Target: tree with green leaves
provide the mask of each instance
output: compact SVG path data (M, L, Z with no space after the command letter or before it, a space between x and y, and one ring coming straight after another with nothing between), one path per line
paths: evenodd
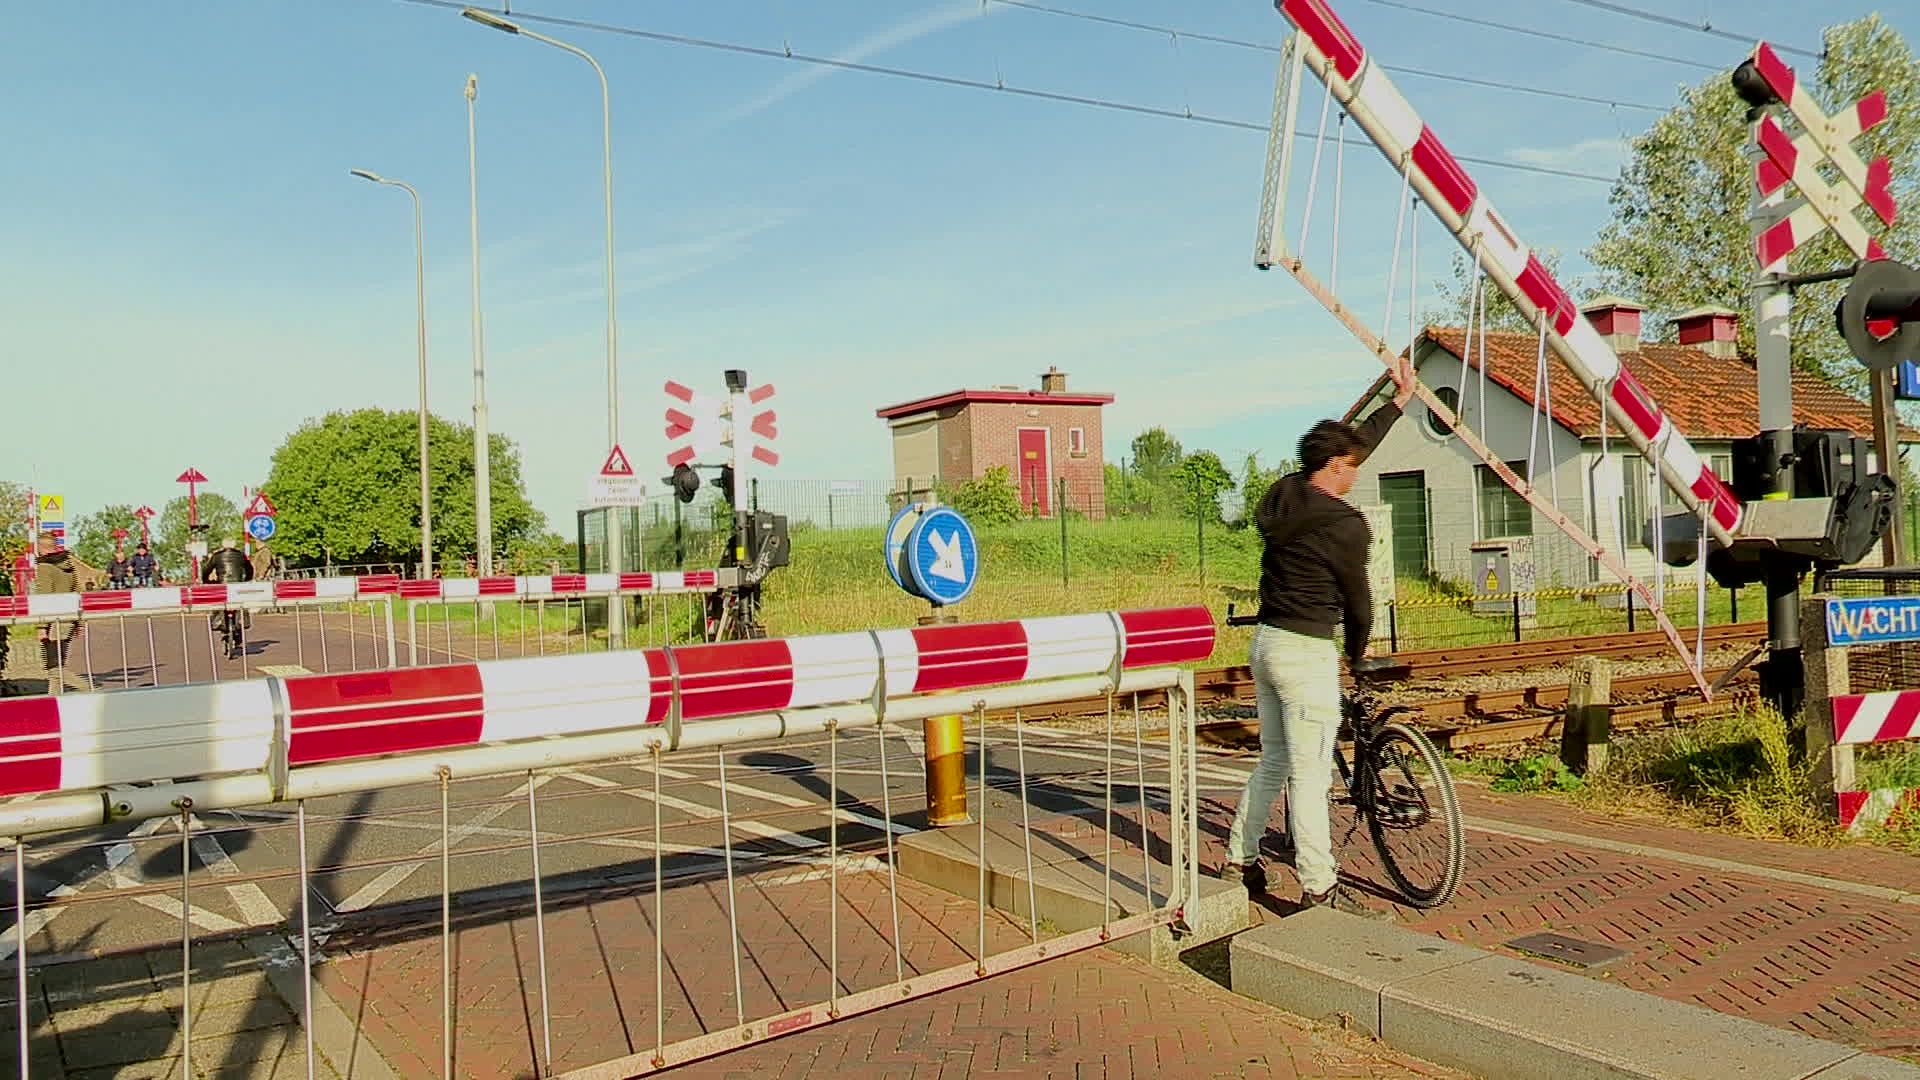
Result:
M1179 496L1183 516L1190 519L1198 514L1213 522L1220 521L1220 493L1235 487L1235 479L1212 450L1199 450L1185 456L1176 468L1172 479Z
M190 506L188 496L179 496L167 502L163 508L152 536L154 554L163 576L170 580L184 580L191 574L191 559L188 548L192 537L189 526ZM197 494L198 521L207 527L204 535L210 551L218 548L223 537L243 540L241 509L230 499L216 492L202 491ZM137 534L138 523L135 519L132 530Z
M1139 479L1150 488L1158 487L1171 477L1185 456L1182 445L1163 428L1156 426L1145 431L1135 437L1131 445L1133 468Z
M305 423L276 449L265 488L279 512L273 548L293 564L399 562L418 560L420 546L419 467L416 412L369 409L338 411ZM461 560L476 551L473 428L429 416L430 477L436 562ZM517 447L505 435L491 434L488 442L494 550L507 551L545 529L545 519L526 498Z
M112 534L115 529L124 529L129 534L122 545L122 551L130 556L139 538L139 522L132 511L136 508L129 504L112 504L94 513L80 517L74 524L74 542L72 546L77 557L92 566L104 570L113 557L116 542Z
M1252 523L1254 510L1274 482L1283 476L1298 470L1298 463L1290 459L1283 459L1276 467L1267 468L1260 465L1258 452L1251 452L1246 456L1240 480L1240 492L1241 514L1233 524L1237 527L1243 527Z
M1587 255L1601 271L1604 289L1648 305L1650 322L1663 329L1674 315L1699 305L1716 305L1742 312L1740 347L1753 350L1751 282L1757 270L1748 216L1754 166L1741 152L1750 135L1747 109L1724 72L1684 90L1680 103L1634 142L1633 155L1612 191L1613 217ZM1801 83L1830 114L1877 88L1886 91L1888 119L1851 144L1864 160L1884 154L1890 157L1893 193L1902 210L1913 208L1920 186L1920 65L1900 35L1876 14L1827 28L1823 59L1797 74ZM1833 328L1833 310L1845 282L1802 287L1795 295L1791 325L1793 362L1856 389L1863 385L1863 372ZM1790 259L1795 273L1834 269L1853 263L1854 255L1829 231L1800 247ZM1904 212L1888 230L1863 209L1859 212L1893 257L1910 261L1920 258L1920 222Z

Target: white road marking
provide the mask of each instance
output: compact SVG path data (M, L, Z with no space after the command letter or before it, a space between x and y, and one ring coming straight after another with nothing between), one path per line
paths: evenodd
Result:
M335 907L335 911L342 912L359 910L378 901L430 861L437 862L437 857L390 867ZM489 822L518 807L517 797L526 794L529 785L523 782L503 797L503 801L478 811L467 821L449 827L445 843L451 848ZM437 856L441 842L437 840L419 848L416 854ZM533 787L542 786L552 778L549 774L535 777Z

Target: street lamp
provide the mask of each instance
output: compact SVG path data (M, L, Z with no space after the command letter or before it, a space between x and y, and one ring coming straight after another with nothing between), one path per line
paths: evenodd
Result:
M424 291L424 250L422 228L421 202L417 190L404 181L385 178L369 170L357 168L350 170L351 175L379 184L403 189L412 197L414 209L414 228L416 240L417 335L418 349L418 429L421 518L421 554L420 577L431 578L433 574L431 510L430 502L427 380L427 348Z
M472 292L472 345L474 369L474 455L476 510L477 573L483 577L492 573L491 501L489 440L484 385L484 356L480 290L477 202L477 161L475 147L474 111L477 94L477 75L469 73L465 86L469 132L471 270Z
M617 335L610 122L610 99L607 80L603 69L591 55L575 46L527 29L515 22L483 10L467 7L461 11L464 17L481 25L542 42L571 53L587 61L598 75L602 91L603 119L603 186L605 199L607 327L608 435L610 446L619 442ZM609 508L607 535L611 572L618 574L623 568L620 508ZM610 635L616 644L623 635L622 619L613 619L610 625Z

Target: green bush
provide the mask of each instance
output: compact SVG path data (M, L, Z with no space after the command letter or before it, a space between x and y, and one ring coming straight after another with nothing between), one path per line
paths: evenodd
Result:
M1557 791L1568 792L1580 790L1584 785L1582 778L1570 770L1559 758L1549 755L1535 755L1510 762L1488 785L1492 791L1509 792Z
M1018 490L1011 479L1010 470L1004 466L995 466L986 470L982 476L953 487L943 487L939 494L941 501L961 513L973 526L982 527L1005 525L1020 521L1022 514Z

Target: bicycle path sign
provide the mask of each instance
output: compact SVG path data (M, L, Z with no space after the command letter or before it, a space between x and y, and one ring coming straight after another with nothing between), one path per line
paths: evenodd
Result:
M974 532L964 516L950 507L911 503L894 514L884 536L884 559L890 578L906 592L940 607L955 604L969 596L977 583L980 569L978 544Z

